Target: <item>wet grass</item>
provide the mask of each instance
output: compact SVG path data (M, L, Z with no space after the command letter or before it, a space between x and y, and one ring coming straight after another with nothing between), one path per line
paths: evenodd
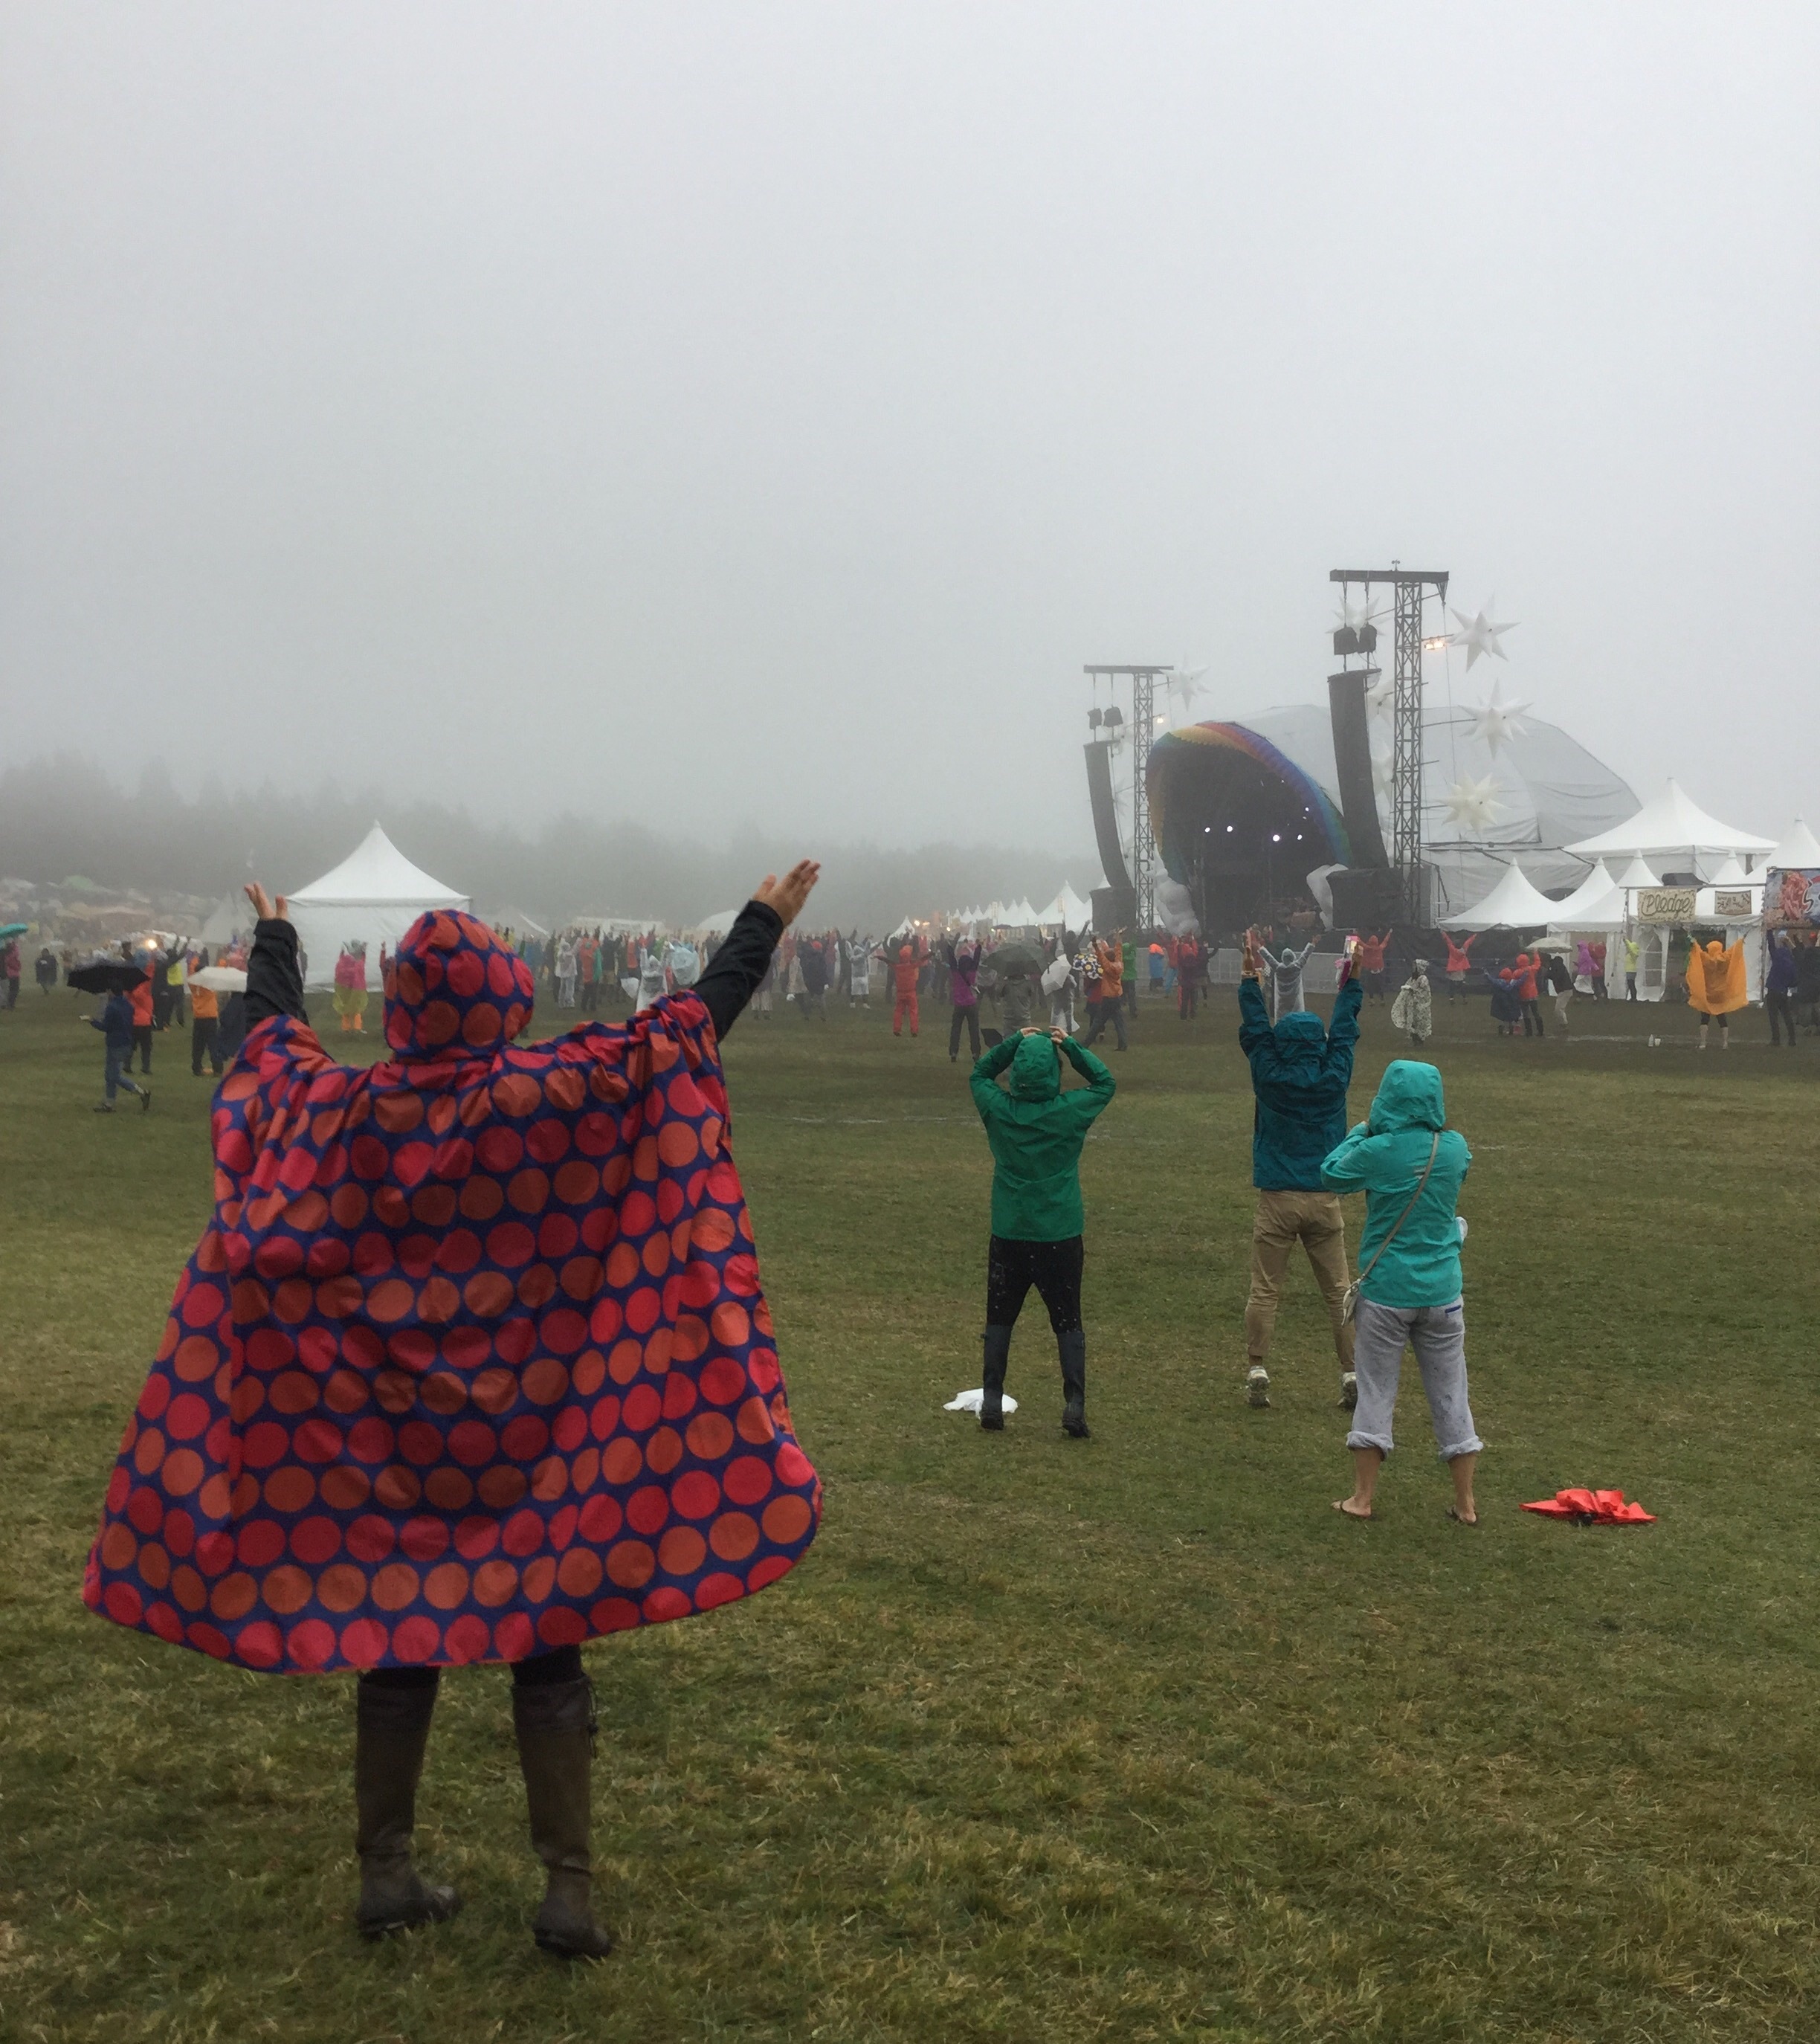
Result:
M0 2037L63 2040L876 2039L1804 2039L1819 2034L1820 1659L1813 1398L1820 1042L1695 1055L1686 1011L1580 1008L1572 1042L1500 1043L1479 1006L1438 1022L1450 1111L1473 1145L1467 1301L1484 1525L1454 1527L1413 1382L1374 1524L1339 1522L1343 1425L1312 1281L1298 1272L1279 1326L1273 1410L1242 1403L1250 1100L1228 993L1192 1032L1148 1003L1088 1156L1090 1443L1063 1440L1053 1355L1033 1304L1012 1362L1022 1409L998 1439L939 1408L977 1377L988 1163L962 1078L935 1036L893 1043L880 1019L745 1020L728 1047L735 1125L799 1425L827 1485L825 1531L802 1569L751 1604L589 1648L604 1722L597 1803L602 1900L624 1942L606 1967L566 1973L539 1959L524 1929L537 1892L500 1671L448 1679L422 1799L423 1858L469 1897L457 1923L374 1949L351 1934L351 1685L242 1674L92 1619L76 1593L106 1471L208 1199L205 1093L174 1037L159 1039L152 1112L95 1116L100 1041L33 991L0 1024ZM1588 1532L1521 1515L1518 1503L1575 1482L1621 1485L1661 1516L1646 1531ZM1395 1047L1378 1009L1369 1013L1354 1111Z

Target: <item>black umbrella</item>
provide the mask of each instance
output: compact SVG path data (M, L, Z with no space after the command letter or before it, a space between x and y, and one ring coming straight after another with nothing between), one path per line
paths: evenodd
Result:
M67 985L78 990L96 995L127 993L145 982L148 975L144 967L123 960L102 960L73 969L67 976Z
M1037 976L1042 971L1043 961L1040 951L1033 944L1021 940L1008 943L990 954L985 962L1004 978L1022 974Z

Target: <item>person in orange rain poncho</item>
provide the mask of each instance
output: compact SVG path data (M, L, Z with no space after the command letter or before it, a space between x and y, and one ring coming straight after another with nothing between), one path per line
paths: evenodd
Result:
M1691 947L1686 970L1689 1003L1700 1015L1699 1049L1707 1048L1710 1020L1718 1019L1721 1049L1729 1047L1729 1015L1743 1009L1747 1004L1746 973L1742 941L1736 942L1728 949L1715 939L1702 947L1696 943Z
M918 981L926 955L920 936L902 943L897 951L893 968L895 994L892 1034L900 1037L907 1015L912 1038L918 1036L920 1024Z

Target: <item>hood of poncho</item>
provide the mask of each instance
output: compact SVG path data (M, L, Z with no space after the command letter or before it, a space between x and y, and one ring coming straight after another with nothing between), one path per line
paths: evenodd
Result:
M417 1058L492 1056L504 1049L528 1024L532 1014L535 984L530 969L493 931L473 916L460 911L433 911L420 916L405 934L394 961L385 1010L386 1040L394 1050Z

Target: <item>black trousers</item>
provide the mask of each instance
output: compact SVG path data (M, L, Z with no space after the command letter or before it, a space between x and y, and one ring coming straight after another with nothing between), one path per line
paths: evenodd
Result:
M580 1678L584 1672L579 1646L570 1644L512 1664L514 1685L533 1686L570 1681ZM378 1688L424 1689L436 1687L441 1671L436 1666L392 1668L371 1670L362 1673L359 1679Z
M1522 1012L1523 1033L1526 1037L1545 1035L1545 1029L1538 999L1524 999L1522 1004Z
M1035 1242L1000 1238L991 1236L989 1248L986 1320L989 1326L1010 1327L1016 1324L1030 1288L1034 1283L1048 1312L1052 1330L1059 1335L1081 1329L1081 1291L1084 1262L1084 1241L1081 1235L1057 1242Z
M141 1058L141 1071L148 1075L152 1068L152 1058L153 1026L150 1024L136 1024L133 1029L133 1044Z
M191 1027L192 1073L200 1075L205 1055L209 1058L213 1072L218 1076L223 1070L223 1060L219 1045L219 1024L217 1017L193 1017Z
M951 1059L956 1056L964 1024L969 1033L971 1055L976 1062L981 1055L981 1039L977 1008L977 1005L958 1005L952 1008L950 1032L950 1053Z
M1787 991L1776 990L1765 993L1764 1005L1771 1025L1772 1045L1780 1044L1781 1026L1786 1025L1790 1047L1795 1044L1795 1023L1792 997Z
M1121 997L1090 1003L1089 1009L1092 1018L1087 1035L1082 1040L1084 1047L1090 1047L1104 1032L1109 1023L1113 1026L1118 1048L1123 1051L1129 1047Z

